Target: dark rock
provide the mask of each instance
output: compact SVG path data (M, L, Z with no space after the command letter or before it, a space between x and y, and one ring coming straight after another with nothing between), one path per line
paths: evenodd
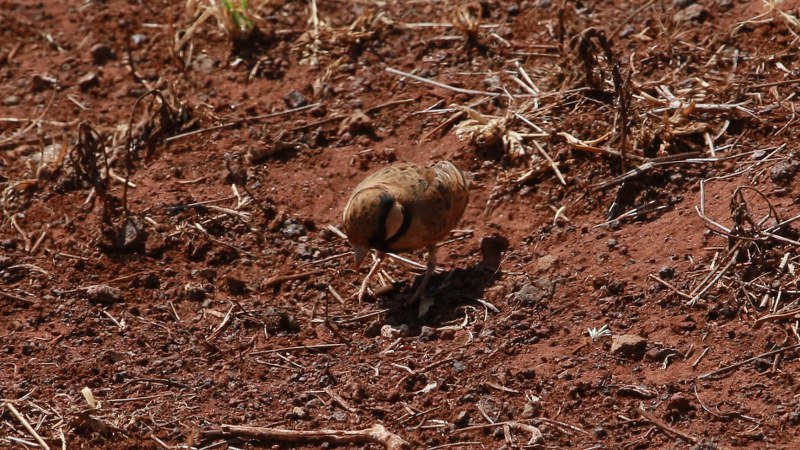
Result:
M482 238L480 244L482 260L480 263L482 265L495 271L499 266L502 258L502 254L508 249L509 243L507 239L501 236L495 235Z
M682 393L678 393L673 395L667 403L667 415L673 418L676 418L685 415L695 408L690 397Z
M99 85L100 83L98 75L94 72L90 72L78 79L77 84L81 91L86 91L90 89Z
M302 236L306 234L306 229L302 225L291 219L285 221L281 231L283 235L290 238L294 238Z
M531 283L526 283L515 295L515 299L526 306L533 306L552 298L555 289L553 284L549 279L541 278Z
M304 106L308 104L307 100L299 91L293 90L287 94L284 98L284 102L291 108L296 108Z
M367 326L364 331L365 336L369 338L374 338L380 335L381 331L381 324L377 321L371 321Z
M0 270L6 269L6 268L11 266L15 262L9 257L0 255Z
M696 1L694 0L673 0L672 3L672 7L678 9L683 9L691 5L696 3Z
M771 170L771 179L776 185L783 186L789 185L795 176L797 171L796 167L788 161L783 161L774 165Z
M227 291L234 295L241 295L246 294L248 290L245 282L238 278L229 275L226 279Z
M458 428L463 428L469 425L470 417L469 419L469 414L465 411L460 411L457 416L453 423Z
M57 84L57 80L56 79L46 74L34 74L31 78L31 90L34 92L38 92L42 91L46 89L50 89Z
M659 271L659 277L665 280L667 280L673 278L675 273L675 269L669 266L662 266L660 270Z
M420 330L419 340L427 341L435 339L435 338L437 334L437 330L434 328L426 326L422 326Z
M117 58L116 54L112 48L106 44L98 43L91 48L91 53L93 60L95 64L102 65L109 61Z
M673 17L673 21L676 23L695 22L699 22L703 20L707 14L706 10L704 8L701 4L693 4L676 13Z
M670 354L675 353L674 350L669 349L665 348L651 348L644 356L645 360L656 362L663 362L666 357Z
M138 218L132 217L126 218L116 235L113 242L113 246L116 251L127 253L131 252L144 251L148 235L143 223Z
M193 283L189 282L184 287L184 293L189 300L196 301L201 301L205 299L207 293L203 286L198 283Z

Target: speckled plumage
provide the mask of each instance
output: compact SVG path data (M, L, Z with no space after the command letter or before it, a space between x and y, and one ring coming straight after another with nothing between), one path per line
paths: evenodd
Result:
M369 248L379 251L379 262L384 252L404 252L428 247L429 253L429 273L435 265L435 244L444 238L458 223L467 205L469 194L469 182L464 173L448 161L442 161L431 167L422 167L408 163L399 163L382 169L370 175L356 186L343 212L345 232L356 251L356 262L358 266ZM366 284L376 268L372 268L358 297L363 296ZM427 273L422 288L431 275Z

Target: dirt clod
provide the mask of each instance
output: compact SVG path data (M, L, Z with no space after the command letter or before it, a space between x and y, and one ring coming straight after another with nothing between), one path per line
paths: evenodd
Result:
M83 290L87 299L92 302L106 304L113 304L122 301L122 291L118 288L103 284L99 285L89 286Z
M553 295L555 289L553 284L549 279L541 278L533 282L524 284L518 292L514 294L515 300L526 306L535 306L550 299Z
M622 335L613 335L610 350L612 354L635 359L641 358L645 353L647 345L647 339L637 335L629 334Z
M106 44L98 43L93 46L90 51L93 61L96 63L94 64L103 65L111 60L116 59L116 54L112 48Z

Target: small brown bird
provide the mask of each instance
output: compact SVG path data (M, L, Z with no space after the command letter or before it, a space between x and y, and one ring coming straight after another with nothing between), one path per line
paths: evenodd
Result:
M463 172L448 161L442 161L431 167L422 167L408 163L399 163L382 169L370 175L356 186L343 212L345 232L355 251L355 264L357 269L370 248L377 251L377 259L364 280L358 294L359 301L363 298L369 282L384 260L386 252L404 252L426 247L428 251L427 270L419 287L410 302L416 301L424 290L436 266L436 243L443 239L459 221L467 205L469 194L469 181Z

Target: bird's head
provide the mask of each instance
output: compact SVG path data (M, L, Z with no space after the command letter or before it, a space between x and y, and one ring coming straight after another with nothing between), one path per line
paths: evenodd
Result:
M359 267L370 248L384 250L385 245L400 232L404 222L404 211L402 205L398 203L390 192L380 187L375 187L362 190L354 194L346 206L343 215L345 232L355 251L355 267Z

